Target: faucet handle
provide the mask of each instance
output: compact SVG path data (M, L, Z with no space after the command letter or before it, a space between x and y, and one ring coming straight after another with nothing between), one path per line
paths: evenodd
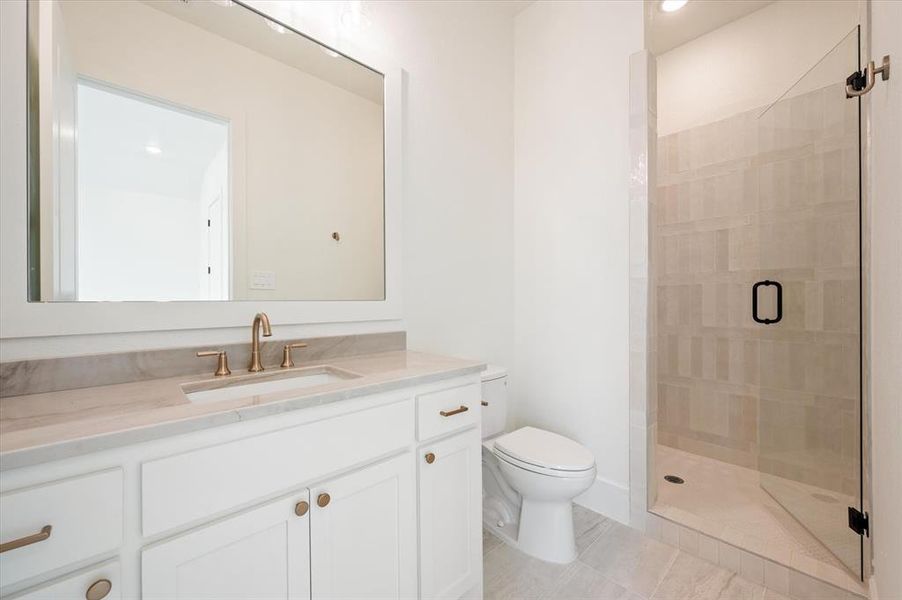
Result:
M209 350L207 351L200 351L196 353L196 357L202 357L217 356L218 358L217 368L215 372L215 376L226 376L231 374L228 363L227 352L223 350Z
M303 348L308 347L306 343L299 342L297 343L285 344L283 348L283 359L281 365L282 368L289 368L295 366L292 360L291 350L295 348Z

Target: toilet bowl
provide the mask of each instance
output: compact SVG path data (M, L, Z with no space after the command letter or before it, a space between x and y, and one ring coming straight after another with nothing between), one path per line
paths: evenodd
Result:
M483 415L483 510L485 524L507 543L536 558L554 563L569 563L577 557L573 525L572 500L591 486L595 479L596 470L594 457L589 450L580 444L563 436L534 427L524 427L508 433L499 433L504 421L502 412L506 412L506 374L501 369L491 368L484 374L483 391L484 400Z

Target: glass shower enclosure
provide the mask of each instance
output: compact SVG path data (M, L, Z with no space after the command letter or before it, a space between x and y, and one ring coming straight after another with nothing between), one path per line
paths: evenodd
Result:
M845 80L859 65L859 33L857 27L788 91L758 116L755 166L758 172L758 205L747 233L754 279L748 282L749 315L758 349L758 466L761 486L858 577L862 574L862 537L849 527L849 515L862 510L861 301L861 220L859 99L846 97Z

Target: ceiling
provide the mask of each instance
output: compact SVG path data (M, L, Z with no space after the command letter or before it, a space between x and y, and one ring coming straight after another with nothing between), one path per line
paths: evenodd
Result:
M279 34L266 24L267 19L238 4L226 2L186 2L182 0L139 0L148 6L190 23L254 51L265 55L381 105L383 101L383 80L382 75L348 58L323 51L328 49L311 39L283 28ZM290 11L293 5L287 5Z
M176 198L191 198L199 196L205 172L219 153L225 152L228 140L228 123L91 82L80 82L78 86L78 154L79 184L110 189L140 191ZM161 151L153 155L145 149L155 145Z
M645 0L648 19L648 34L647 47L654 55L659 55L760 9L770 4L776 0L691 0L682 8L675 12L665 13L659 9L660 0Z

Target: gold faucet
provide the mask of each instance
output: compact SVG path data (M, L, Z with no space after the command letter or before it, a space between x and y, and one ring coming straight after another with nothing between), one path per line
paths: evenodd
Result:
M260 359L260 352L259 337L261 323L263 327L263 336L268 337L272 335L271 327L269 319L266 314L261 312L255 315L252 326L252 342L251 359L248 372L259 372L265 370Z

